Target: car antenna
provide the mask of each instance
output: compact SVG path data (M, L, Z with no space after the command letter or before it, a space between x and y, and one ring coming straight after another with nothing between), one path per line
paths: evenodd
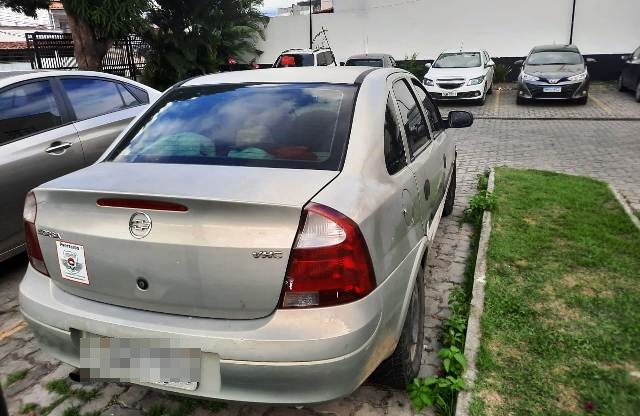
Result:
M335 63L335 56L328 40L327 33L326 35L327 31L322 25L322 29L321 31L317 33L313 39L312 43L314 43L318 37L322 35L324 36L323 46L323 48L326 43L326 48L330 51L333 57Z

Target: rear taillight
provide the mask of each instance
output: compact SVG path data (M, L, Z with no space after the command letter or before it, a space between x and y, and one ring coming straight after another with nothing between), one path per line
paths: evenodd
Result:
M35 225L37 214L37 202L33 192L29 192L26 197L24 206L23 215L25 230L25 237L28 256L32 267L41 273L49 276L49 273L45 264L39 242Z
M358 300L370 293L375 288L376 282L371 260L366 243L358 227L352 220L335 210L319 204L311 203L305 207L302 216L302 226L296 237L290 259L280 304L280 308L297 308L338 305Z

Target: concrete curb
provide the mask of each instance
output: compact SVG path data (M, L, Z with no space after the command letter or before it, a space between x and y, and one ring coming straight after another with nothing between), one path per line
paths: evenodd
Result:
M636 227L640 230L640 220L635 216L633 211L630 206L621 194L611 185L608 186L629 217Z
M469 413L469 407L471 400L473 387L476 377L476 359L480 344L480 319L483 312L484 305L486 276L486 253L488 246L491 229L491 211L485 211L483 215L482 226L479 240L477 257L475 267L470 312L468 320L464 354L467 361L467 368L463 374L463 378L468 387L465 391L459 392L457 400L455 416L467 416ZM489 177L487 190L492 193L494 189L495 172L492 167Z

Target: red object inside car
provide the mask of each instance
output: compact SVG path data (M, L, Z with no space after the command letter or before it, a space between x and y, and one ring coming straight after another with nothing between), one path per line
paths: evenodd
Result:
M295 60L294 56L289 55L285 55L281 57L280 64L282 66L295 66Z

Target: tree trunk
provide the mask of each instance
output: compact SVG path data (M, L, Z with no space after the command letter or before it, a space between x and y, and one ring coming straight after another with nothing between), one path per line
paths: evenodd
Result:
M101 40L97 39L93 30L88 21L83 17L76 14L71 9L65 9L67 14L74 44L74 54L77 62L80 69L85 70L102 71L102 59L111 45L112 41L108 40Z

